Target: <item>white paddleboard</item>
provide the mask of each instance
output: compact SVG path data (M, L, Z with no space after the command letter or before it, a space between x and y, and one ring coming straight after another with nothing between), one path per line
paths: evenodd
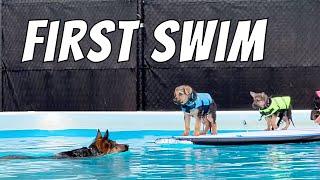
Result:
M292 129L290 130L264 131L252 131L246 132L224 133L220 133L217 135L212 135L190 136L174 136L172 141L182 141L186 142L187 141L191 142L195 144L208 145L233 145L256 144L270 144L293 143L307 142L316 141L320 141L320 129Z
M171 138L159 138L155 140L155 143L158 144L194 144L190 141L186 140L179 140L173 137Z

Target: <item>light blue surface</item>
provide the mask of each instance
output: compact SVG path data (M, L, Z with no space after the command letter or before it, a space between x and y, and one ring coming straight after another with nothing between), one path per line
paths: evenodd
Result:
M136 131L110 132L110 137L120 143L125 143L129 145L129 151L124 153L109 155L97 158L69 159L60 160L48 158L58 152L86 146L90 144L96 132L95 130L71 130L53 131L25 130L23 131L0 131L0 156L13 155L22 155L35 157L35 159L0 159L0 178L33 179L119 179L160 179L164 178L183 179L192 179L196 178L209 179L255 179L259 178L268 179L318 179L320 172L320 142L297 144L267 145L233 146L207 146L185 145L161 145L153 143L156 138L164 137L181 135L182 131Z
M105 129L107 128L112 131L125 131L148 130L183 130L184 126L183 113L181 110L176 112L4 112L0 113L0 130L24 130L33 129L52 130L75 129L95 129L100 128ZM266 120L259 121L260 115L258 111L217 111L217 122L219 130L240 130L244 129L249 130L262 130L266 128ZM297 128L320 128L320 127L310 120L310 110L293 110L293 121ZM194 126L194 119L191 123L192 130ZM294 128L292 125L289 129Z

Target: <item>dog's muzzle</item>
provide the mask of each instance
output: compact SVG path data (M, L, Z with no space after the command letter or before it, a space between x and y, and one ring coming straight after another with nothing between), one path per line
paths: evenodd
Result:
M254 103L252 103L252 108L255 109L259 109L260 107Z
M124 145L125 149L125 151L128 151L129 149L129 145Z
M179 105L181 105L181 101L180 103L175 97L173 100L174 104Z

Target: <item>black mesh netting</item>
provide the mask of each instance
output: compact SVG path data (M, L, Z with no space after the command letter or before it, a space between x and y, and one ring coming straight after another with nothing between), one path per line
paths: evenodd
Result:
M3 103L4 110L20 110L24 111L29 110L60 110L58 111L70 110L136 110L136 86L135 69L122 69L96 70L70 70L54 71L50 70L30 71L6 71L3 75Z
M155 0L146 0L144 8L145 14L145 27L146 31L145 44L145 61L152 67L162 68L185 67L274 67L319 66L320 51L318 51L320 44L319 38L320 24L320 20L318 17L320 13L320 5L319 1L311 0L304 1L296 0L285 1L235 0L166 0L159 1ZM263 61L253 62L241 62L239 56L237 62L224 62L214 63L218 40L221 21L230 21L230 26L226 53L226 57L230 49L237 26L239 21L251 20L251 29L255 21L261 19L268 19ZM208 60L197 62L194 61L179 63L180 52L183 27L183 22L192 20L219 20L216 30L211 52ZM154 30L158 25L167 20L175 20L179 22L180 28L179 32L169 33L176 43L176 50L174 56L168 61L164 63L158 63L150 58L154 47L164 52L164 47L154 39Z
M293 107L297 109L306 109L311 108L313 92L319 87L320 78L319 74L320 44L320 20L318 16L320 12L320 2L311 0L305 1L294 0L286 1L260 1L252 0L248 1L236 0L165 0L161 1L147 0L144 7L145 17L145 64L146 68L145 91L145 104L146 110L169 110L179 109L172 102L174 87L183 84L190 84L196 90L200 92L210 92L214 97L220 109L228 110L239 109L250 109L252 101L248 91L264 91L270 95L291 95L294 101ZM190 20L209 20L230 21L230 27L226 53L229 52L238 21L249 20L253 22L260 19L268 19L267 31L265 44L263 61L252 62L252 53L248 62L240 62L239 55L237 62L224 62L214 63L215 54L218 40L214 38L209 60L198 62L193 61L181 63L179 60L183 27L183 22ZM177 20L180 25L180 30L174 33L166 33L176 41L176 50L173 58L164 63L158 63L150 58L154 48L164 51L164 47L156 41L153 34L156 26L167 20ZM220 23L218 23L215 35L219 34Z
M264 91L270 95L291 95L294 101L293 109L310 109L314 92L319 87L320 78L319 74L320 44L320 4L318 0L165 0L128 0L95 0L91 1L79 0L3 0L1 6L1 74L0 78L1 84L0 92L1 96L0 111L39 110L175 110L179 109L172 102L173 89L177 86L183 84L189 84L196 90L200 92L208 92L212 94L220 110L251 109L251 98L248 91ZM226 51L227 57L239 21L251 20L253 25L259 19L268 19L263 61L253 62L251 54L248 62L224 62L214 63L220 28L222 21L230 21L230 26ZM106 19L114 21L117 29L119 20L127 21L140 19L144 27L135 32L132 41L129 61L124 63L117 63L122 37L122 31L118 29L113 32L103 34L111 40L112 52L104 62L92 63L85 57L90 48L99 51L99 46L90 40L89 31L96 23ZM179 63L183 22L189 20L219 20L208 60L197 62L193 60L189 62ZM40 28L37 35L45 37L44 43L36 45L33 61L21 63L21 60L25 44L28 21L46 19L50 22L55 21L60 21L55 53L53 62L43 62L48 36L49 28ZM57 63L61 45L64 23L73 20L83 20L87 23L88 31L79 44L84 55L83 59L76 62L70 52L67 61ZM176 20L180 25L179 31L168 35L174 39L176 46L175 55L167 62L159 63L152 60L151 54L155 48L164 52L164 47L156 40L153 33L158 25L167 20Z
M48 110L137 110L137 77L137 54L136 32L134 35L130 54L129 61L121 63L117 62L119 54L122 37L122 31L118 29L118 20L137 20L137 1L125 0L96 0L92 1L78 0L48 1L50 0L7 0L2 2L2 56L1 60L2 68L2 111ZM79 43L84 57L83 59L76 61L70 51L68 60L61 62L57 62L61 46L65 23L76 20L81 20L86 22L87 26L87 33ZM104 30L101 31L110 40L112 47L111 53L106 60L96 63L90 62L86 57L90 48L96 51L100 50L99 46L91 40L89 32L95 24L104 20L111 20L115 23L116 31L108 33ZM46 28L38 28L37 36L45 37L44 43L36 45L34 55L32 61L22 62L22 56L24 49L28 24L32 20L48 20L48 24ZM47 50L47 45L50 23L54 21L59 21L59 29L56 44L56 48L53 62L44 62L44 57ZM74 30L75 35L78 30Z
M263 91L270 95L276 96L289 95L293 97L293 109L306 109L311 108L314 93L312 90L319 87L319 76L315 77L314 75L319 71L319 67L308 67L310 68L301 67L297 68L283 68L279 69L275 68L230 68L226 69L202 68L176 68L175 70L169 69L151 69L147 70L145 85L145 104L146 110L158 110L179 109L172 102L173 96L173 92L176 86L183 84L189 84L198 92L208 92L213 95L213 97L217 104L219 109L238 110L251 109L252 99L249 93L251 91L259 92Z

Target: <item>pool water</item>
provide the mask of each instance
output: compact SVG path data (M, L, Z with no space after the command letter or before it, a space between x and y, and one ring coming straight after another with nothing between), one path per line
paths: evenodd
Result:
M154 140L160 137L169 137L175 135L180 135L182 131L144 131L110 132L110 139L116 140L119 143L124 143L129 145L129 151L123 153L108 155L102 157L75 159L55 159L49 157L56 153L89 145L92 141L96 133L96 130L67 130L53 131L26 130L22 131L0 131L0 156L17 155L34 157L31 159L0 159L0 178L33 179L164 179L172 178L175 179L192 179L196 178L211 179L254 179L258 178L271 179L318 179L320 175L320 142L291 144L269 145L227 146L205 146L185 144L165 145L154 144Z

